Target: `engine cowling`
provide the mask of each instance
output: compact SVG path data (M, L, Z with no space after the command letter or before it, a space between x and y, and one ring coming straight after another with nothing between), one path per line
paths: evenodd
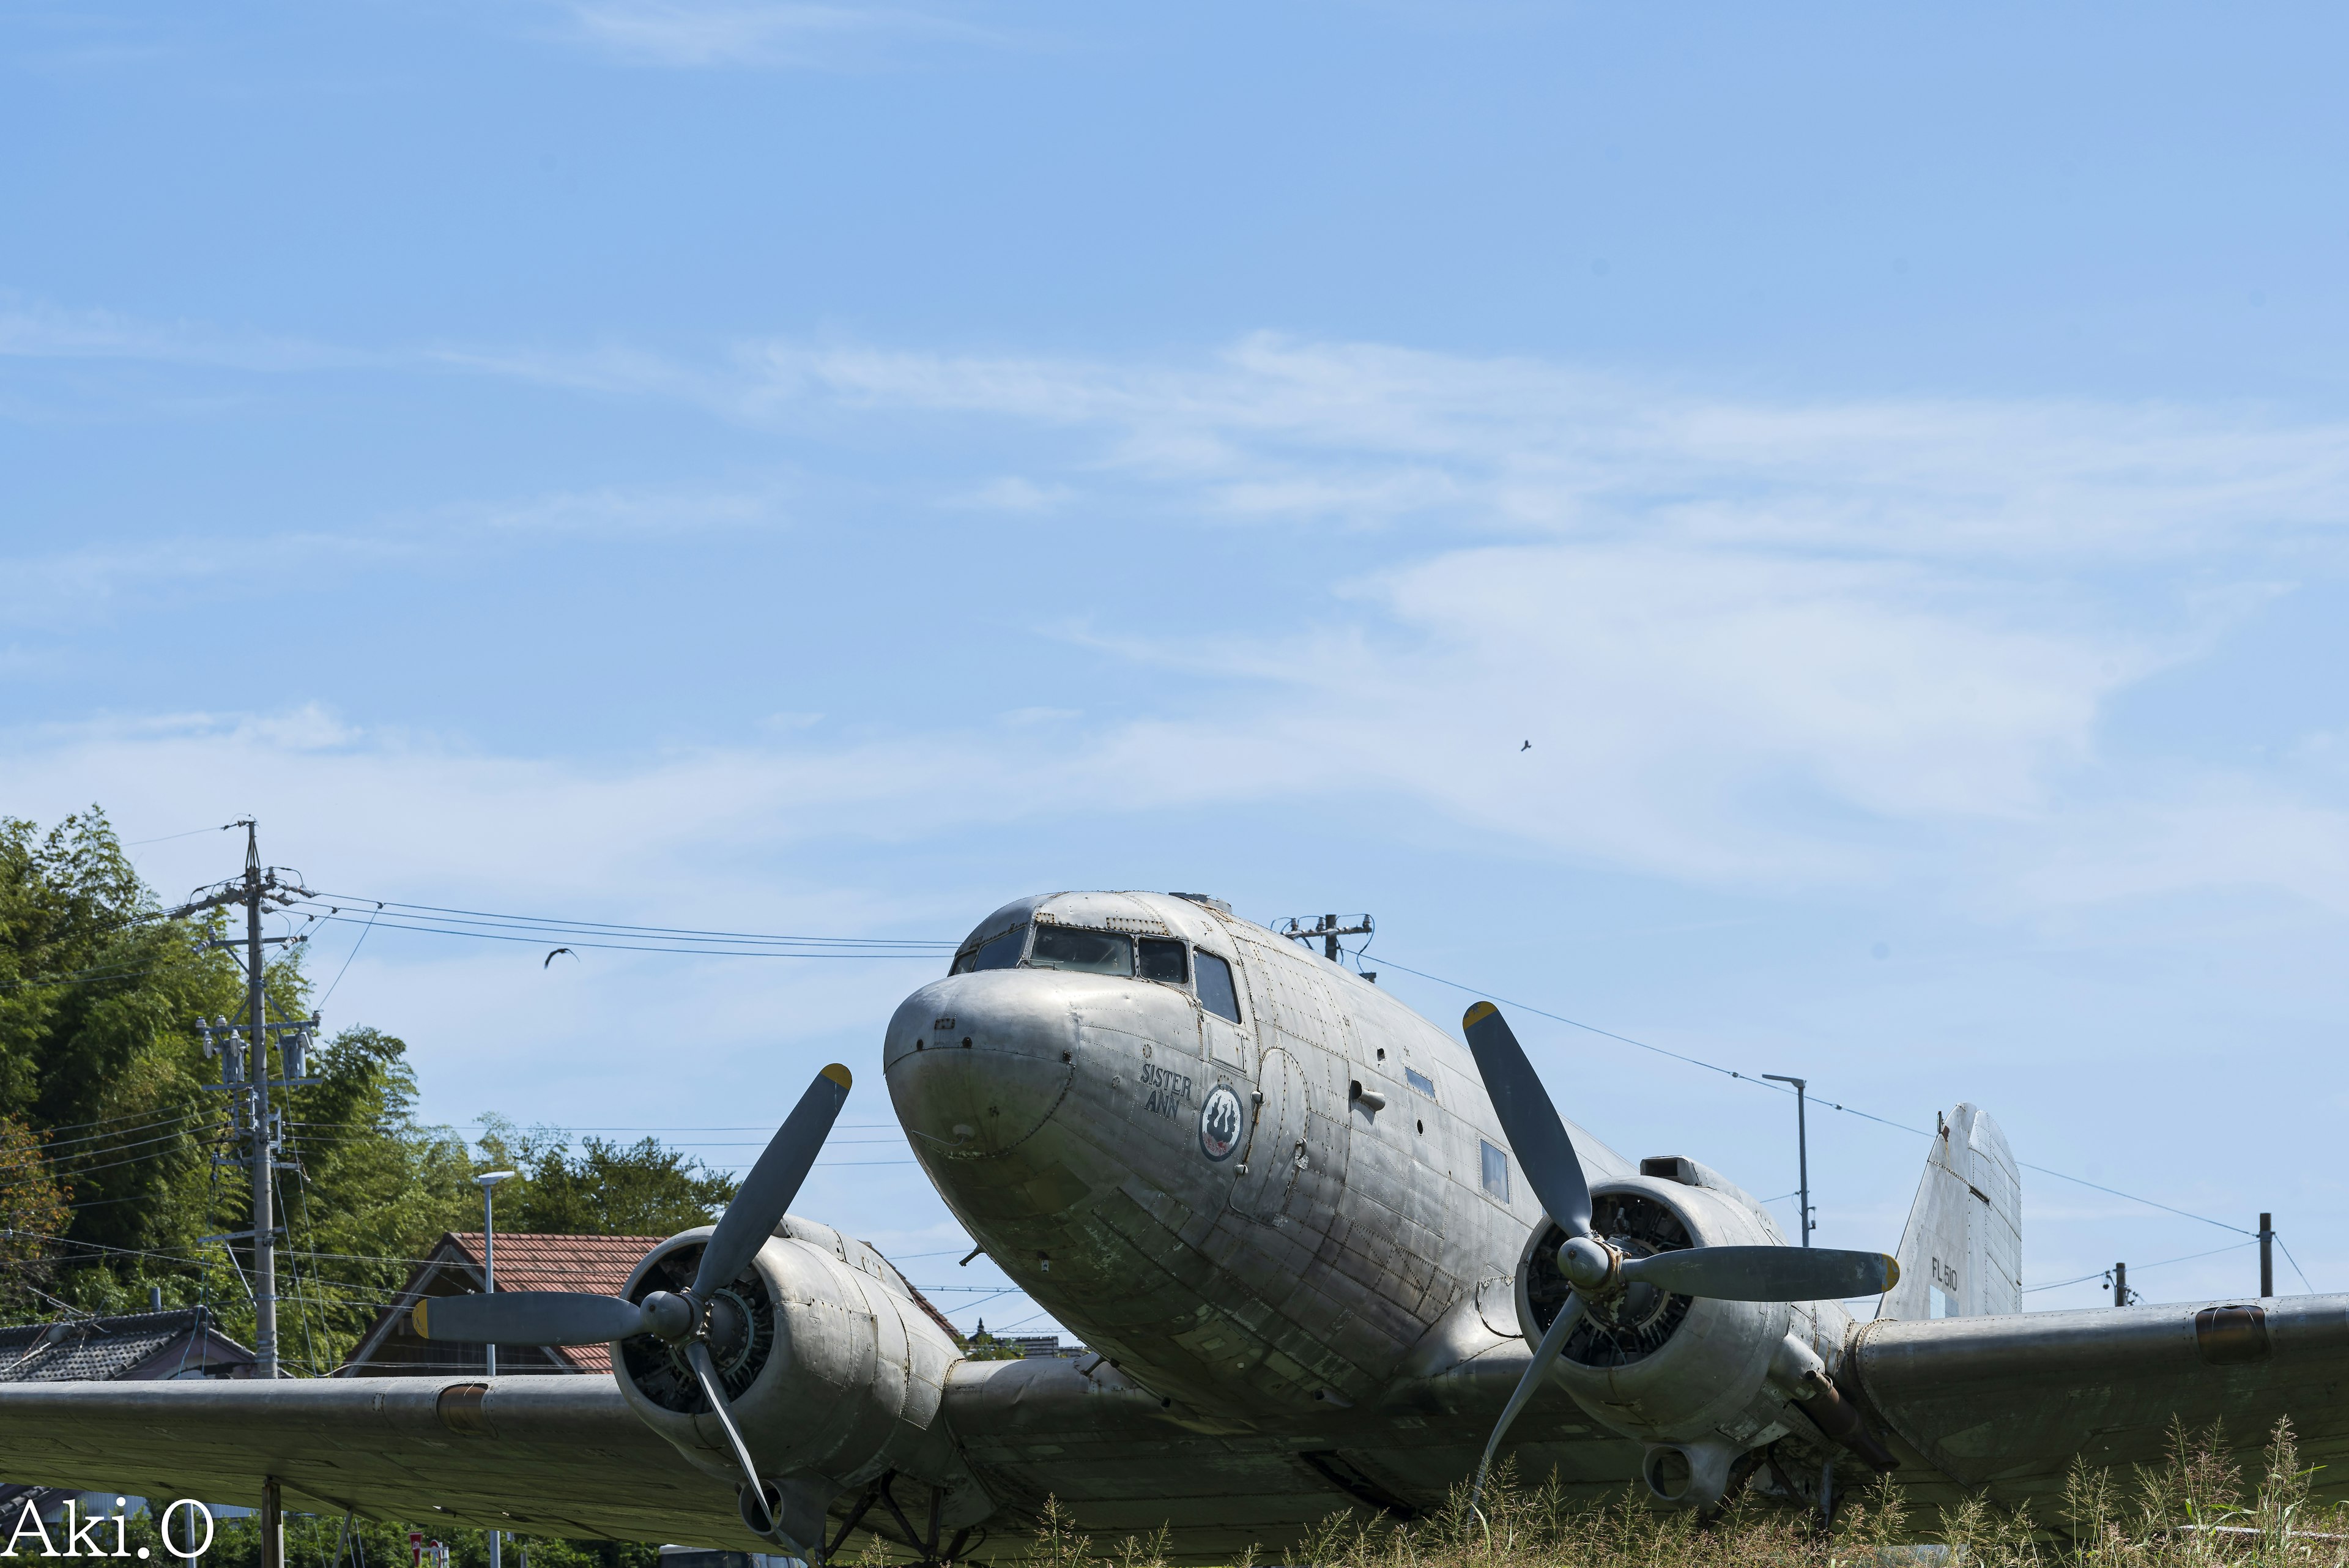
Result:
M1649 1446L1644 1476L1657 1500L1682 1506L1707 1506L1725 1492L1737 1458L1791 1432L1815 1440L1816 1428L1788 1407L1825 1386L1810 1378L1841 1338L1839 1321L1827 1338L1818 1303L1769 1303L1693 1298L1637 1283L1610 1297L1588 1301L1550 1375L1597 1423ZM1592 1231L1632 1257L1699 1245L1784 1245L1775 1225L1741 1192L1690 1160L1669 1161L1685 1179L1621 1178L1592 1189ZM1573 1293L1556 1257L1565 1231L1546 1219L1527 1239L1516 1276L1517 1323L1529 1344L1537 1344Z
M947 1370L960 1351L911 1298L894 1269L869 1248L822 1224L792 1216L711 1303L709 1348L732 1413L767 1479L783 1482L787 1497L816 1508L891 1470L942 1489L947 1497L943 1519L949 1527L983 1516L989 1506L972 1482L939 1416ZM639 1417L703 1470L731 1484L740 1480L725 1436L681 1353L646 1334L616 1345L613 1366L622 1393ZM636 1302L657 1290L677 1291L689 1282L713 1227L702 1227L674 1236L649 1252L630 1275L621 1293Z

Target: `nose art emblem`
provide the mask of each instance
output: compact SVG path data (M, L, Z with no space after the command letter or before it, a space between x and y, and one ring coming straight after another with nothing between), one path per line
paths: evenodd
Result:
M1205 1099L1200 1113L1199 1139L1202 1151L1210 1161L1220 1162L1232 1156L1239 1142L1242 1118L1240 1103L1234 1090L1227 1085L1218 1085Z

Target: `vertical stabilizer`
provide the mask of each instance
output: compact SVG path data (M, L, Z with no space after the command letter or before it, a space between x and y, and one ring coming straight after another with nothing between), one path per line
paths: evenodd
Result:
M1993 1120L1977 1106L1961 1103L1939 1125L1898 1255L1900 1281L1880 1302L1878 1317L1904 1319L2020 1313L2021 1300L2019 1175L2006 1141Z

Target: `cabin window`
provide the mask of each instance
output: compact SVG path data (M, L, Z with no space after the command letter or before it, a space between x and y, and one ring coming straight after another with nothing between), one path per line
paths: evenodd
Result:
M1404 1075L1408 1087L1431 1099L1436 1098L1436 1086L1432 1077L1406 1065Z
M1506 1202L1510 1201L1509 1168L1507 1153L1487 1141L1479 1140L1482 1161L1482 1185L1487 1193Z
M1178 984L1188 983L1189 976L1185 947L1183 941L1164 939L1141 938L1139 943L1137 972L1140 978Z
M1231 968L1226 961L1202 950L1196 955L1196 991L1202 1005L1208 1011L1237 1023L1242 1020Z
M1029 928L1022 924L958 955L949 973L958 974L978 970L1006 969L1018 966Z
M1102 930L1058 926L1039 926L1029 962L1034 967L1130 977L1134 973L1133 940L1123 934Z

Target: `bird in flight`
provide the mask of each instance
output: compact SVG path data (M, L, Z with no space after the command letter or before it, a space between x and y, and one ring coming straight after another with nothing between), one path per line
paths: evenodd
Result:
M1526 740L1521 746L1521 752L1531 750L1531 744L1530 740Z
M568 954L577 960L578 955L567 947L559 947L548 952L542 965L543 970L550 967L554 957L564 954Z

